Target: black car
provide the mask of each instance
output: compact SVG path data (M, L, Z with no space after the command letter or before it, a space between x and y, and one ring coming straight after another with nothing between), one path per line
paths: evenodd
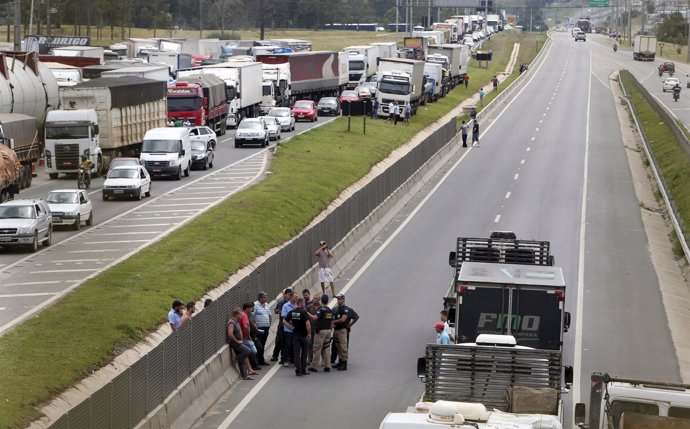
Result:
M337 98L333 97L324 97L319 100L317 107L319 114L324 115L328 115L339 116L341 111L339 102Z
M192 163L192 168L199 168L206 170L213 167L214 157L214 152L215 144L212 142L206 142L202 140L197 140L191 139Z

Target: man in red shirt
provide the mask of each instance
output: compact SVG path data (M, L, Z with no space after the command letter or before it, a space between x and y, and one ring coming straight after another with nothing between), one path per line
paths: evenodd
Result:
M261 368L260 367L256 358L257 353L257 349L251 336L251 328L249 320L249 314L253 313L254 309L253 303L249 302L243 304L243 306L240 323L240 327L243 339L243 344L252 351L252 355L249 359L251 366L250 376Z

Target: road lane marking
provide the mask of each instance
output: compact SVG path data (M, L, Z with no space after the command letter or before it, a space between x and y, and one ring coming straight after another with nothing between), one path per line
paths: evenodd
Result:
M47 296L51 296L56 294L56 292L48 292L44 293L36 293L14 294L10 294L0 295L0 298L13 298L28 297Z
M107 244L126 243L130 243L147 242L151 240L122 240L120 241L100 241L84 242L84 244Z
M527 147L526 150L528 153L531 149L531 147Z
M67 260L60 260L50 261L53 263L62 263L91 262L95 262L106 261L110 259L69 259Z
M125 250L123 249L93 249L91 250L76 250L66 252L68 253L87 253L106 252L117 252Z
M499 223L501 216L500 214L496 216L494 220L494 223Z
M67 282L68 281L62 280L54 280L50 281L38 281L32 282L10 283L4 284L1 286L5 287L18 286L25 286L42 285L55 284Z
M533 137L532 136L531 141L534 141L535 139L535 137Z
M514 180L518 180L519 176L519 175L517 172L514 176Z
M521 165L524 164L525 164L525 159L522 159L520 163Z
M85 269L72 269L52 270L48 270L30 271L29 274L49 274L58 273L79 272L89 272L96 271L100 268L89 268Z
M105 227L110 228L130 228L145 227L166 226L170 226L175 224L173 223L160 223L156 224L145 224L123 225L108 225Z
M141 221L139 220L151 220L170 219L187 218L187 216L183 215L179 215L175 216L164 216L144 217L137 217L133 220ZM151 213L157 213L155 212L148 212Z
M106 233L101 233L98 235L105 236L113 236L128 235L132 235L153 234L157 234L161 232L162 231L141 231L139 232L126 232Z
M511 194L511 193L512 192L508 191L505 196L505 199L509 199Z

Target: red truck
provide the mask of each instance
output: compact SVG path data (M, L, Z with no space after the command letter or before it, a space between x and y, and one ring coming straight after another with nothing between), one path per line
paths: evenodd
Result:
M213 129L219 136L225 134L228 111L225 82L214 75L206 74L190 75L168 87L167 93L168 103L168 119L174 121L178 120L189 121L190 125L205 125Z

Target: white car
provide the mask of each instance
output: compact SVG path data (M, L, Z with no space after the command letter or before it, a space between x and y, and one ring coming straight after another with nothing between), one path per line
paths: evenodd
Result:
M471 48L473 48L475 44L474 40L473 40L472 36L465 36L464 41L463 39L463 44Z
M43 200L25 200L17 199L0 204L0 246L4 247L15 246L27 246L31 252L37 252L39 241L45 247L49 246L52 241L52 217L48 206Z
M269 140L277 140L281 139L281 128L282 128L280 123L276 117L268 116L262 116L258 118L260 118L264 123L267 127L269 132Z
M245 118L240 123L235 133L235 148L240 148L247 144L257 144L261 147L267 147L269 144L269 133L268 128L262 120L258 118Z
M194 126L189 128L189 133L190 137L196 140L201 140L207 143L211 143L214 148L215 148L217 140L217 136L215 132L210 128L206 126Z
M126 197L134 198L140 200L145 196L150 196L151 188L151 178L147 170L142 166L120 166L111 170L106 179L103 186L102 195L103 200L106 201L111 198Z
M277 118L281 126L281 131L294 131L295 127L295 120L292 113L291 109L287 107L275 107L271 108L267 115Z
M670 91L674 90L673 89L676 85L680 85L680 83L679 79L670 77L665 79L664 83L662 88L663 92Z
M82 189L60 189L51 191L44 199L50 208L52 215L53 225L70 225L76 230L80 230L82 220L88 225L93 225L93 210L92 203L86 191Z

